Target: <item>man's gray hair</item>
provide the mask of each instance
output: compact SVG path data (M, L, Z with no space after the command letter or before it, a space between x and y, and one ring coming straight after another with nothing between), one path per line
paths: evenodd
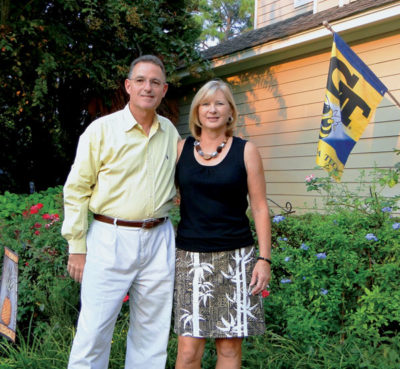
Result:
M143 55L137 58L131 63L130 68L128 75L128 79L130 79L132 75L132 72L134 68L138 63L142 62L155 64L155 65L159 66L163 74L165 79L166 79L166 71L163 62L157 57L153 55Z

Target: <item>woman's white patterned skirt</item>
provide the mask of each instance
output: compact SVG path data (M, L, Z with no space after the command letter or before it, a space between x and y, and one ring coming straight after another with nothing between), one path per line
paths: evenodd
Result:
M203 253L191 252L177 249L174 300L174 332L182 336L223 338L244 337L263 334L265 330L264 315L261 296L254 296L250 294L250 284L252 272L256 262L255 255L255 250L253 246L250 246L230 251Z

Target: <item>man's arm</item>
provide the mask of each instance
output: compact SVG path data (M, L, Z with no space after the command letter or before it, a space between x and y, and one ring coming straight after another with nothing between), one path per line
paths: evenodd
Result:
M96 181L98 169L98 149L99 145L94 143L95 139L95 135L88 130L80 137L76 157L70 173L64 187L64 221L62 229L62 236L67 239L69 246L69 257L67 269L72 278L80 283L86 259L86 235L88 227L88 213L89 201Z

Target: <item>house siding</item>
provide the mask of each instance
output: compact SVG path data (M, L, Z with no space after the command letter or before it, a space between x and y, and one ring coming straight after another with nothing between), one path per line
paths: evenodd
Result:
M295 6L295 0L256 0L257 2L256 6L257 10L256 14L257 18L255 23L256 27L254 28L259 28L273 24L296 16L314 11L314 6L317 13L318 12L332 8L348 4L358 0L318 0L314 3L314 1L301 1L299 6Z
M337 0L318 0L317 3L317 11L323 11L330 8L334 7L339 6L339 4L345 5L355 1L358 1L356 0L341 0L343 1Z
M294 5L294 0L262 0L257 2L257 17L256 28L260 28L266 26L291 18L298 15L306 13L313 10L313 3L311 2L295 8Z
M318 176L326 176L322 169L315 170L315 159L329 64L330 49L319 53L274 65L266 65L255 69L245 70L238 74L222 76L231 85L239 111L239 122L236 134L255 143L260 151L264 166L268 197L280 204L290 201L297 212L303 212L315 204L321 209L321 198L314 193L306 192L305 177L312 173ZM349 158L342 179L351 188L356 188L360 169L371 171L375 165L382 168L393 166L400 158L393 153L393 148L400 148L400 110L386 94L374 116ZM400 34L387 34L377 39L350 46L382 81L395 96L400 100ZM183 137L188 134L188 115L194 91L181 99L178 129ZM272 211L280 212L271 202ZM392 190L388 190L387 194L394 194Z

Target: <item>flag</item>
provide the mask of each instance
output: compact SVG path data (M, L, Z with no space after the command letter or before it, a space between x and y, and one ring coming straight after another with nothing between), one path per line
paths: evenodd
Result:
M365 129L387 90L385 86L367 66L335 32L334 37L329 68L325 99L323 110L316 161L318 165L329 171L336 180L340 181L348 156Z
M15 342L16 334L17 306L17 297L18 275L18 255L6 247L4 249L4 256L3 269L0 287L0 334L12 341Z

